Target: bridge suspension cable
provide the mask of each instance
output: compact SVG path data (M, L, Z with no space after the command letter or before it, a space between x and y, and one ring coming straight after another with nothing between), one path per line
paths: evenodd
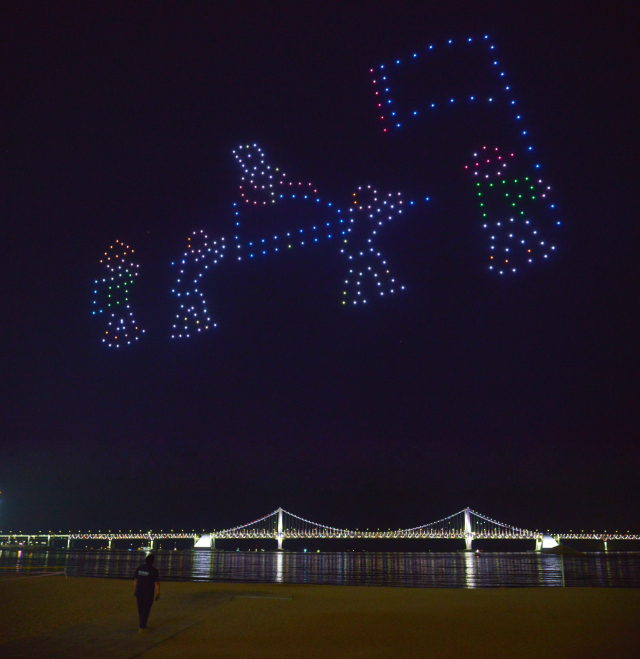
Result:
M531 539L538 537L540 533L523 529L497 521L475 512L468 508L434 522L406 529L390 530L356 530L340 528L312 521L279 508L268 515L246 524L214 532L215 538L279 538L299 539L310 538L455 538L463 539L476 538L496 539L500 538Z
M254 521L238 526L214 532L214 534L217 538L232 537L236 538L255 537L273 537L275 530L271 527L274 525L280 509L278 509Z

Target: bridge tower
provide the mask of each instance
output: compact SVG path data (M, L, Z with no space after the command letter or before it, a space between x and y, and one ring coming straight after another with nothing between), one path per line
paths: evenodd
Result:
M277 548L279 552L283 550L282 544L283 546L283 509L278 507L278 516L277 537L278 546Z
M465 534L466 551L472 551L472 546L473 534L471 528L470 509L465 507L464 512Z

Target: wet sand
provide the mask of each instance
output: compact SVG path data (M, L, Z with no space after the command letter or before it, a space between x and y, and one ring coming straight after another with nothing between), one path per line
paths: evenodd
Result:
M137 634L137 614L131 581L56 577L26 578L4 575L0 580L0 656L4 659L34 657L82 657L168 659L208 657L288 658L299 657L417 657L444 658L465 656L518 659L550 656L574 658L640 657L640 589L555 588L474 590L163 582L161 600L153 605L147 634Z

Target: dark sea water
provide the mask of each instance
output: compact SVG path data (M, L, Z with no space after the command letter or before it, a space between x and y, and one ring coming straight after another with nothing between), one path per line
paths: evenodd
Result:
M156 551L156 564L164 581L177 581L319 584L373 586L438 587L464 588L560 586L640 587L640 553L630 552L588 553L582 556L566 557L521 552L505 553L410 553L338 552L312 553L173 551ZM60 551L0 550L0 575L4 578L14 577L18 574L35 576L64 569L68 576L119 578L132 578L136 567L143 562L144 553L137 551L100 550Z

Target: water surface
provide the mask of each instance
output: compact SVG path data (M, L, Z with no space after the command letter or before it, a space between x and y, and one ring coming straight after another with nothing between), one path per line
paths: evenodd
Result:
M421 587L442 587L463 588L561 586L573 587L586 586L609 587L640 587L640 553L626 552L590 553L575 557L544 555L532 552L489 553L381 552L340 552L310 553L294 552L156 551L156 565L164 581L232 582ZM137 551L102 550L60 551L0 550L0 574L7 576L17 574L38 574L44 571L65 569L68 576L119 578L132 578L136 567L143 562L144 553Z

